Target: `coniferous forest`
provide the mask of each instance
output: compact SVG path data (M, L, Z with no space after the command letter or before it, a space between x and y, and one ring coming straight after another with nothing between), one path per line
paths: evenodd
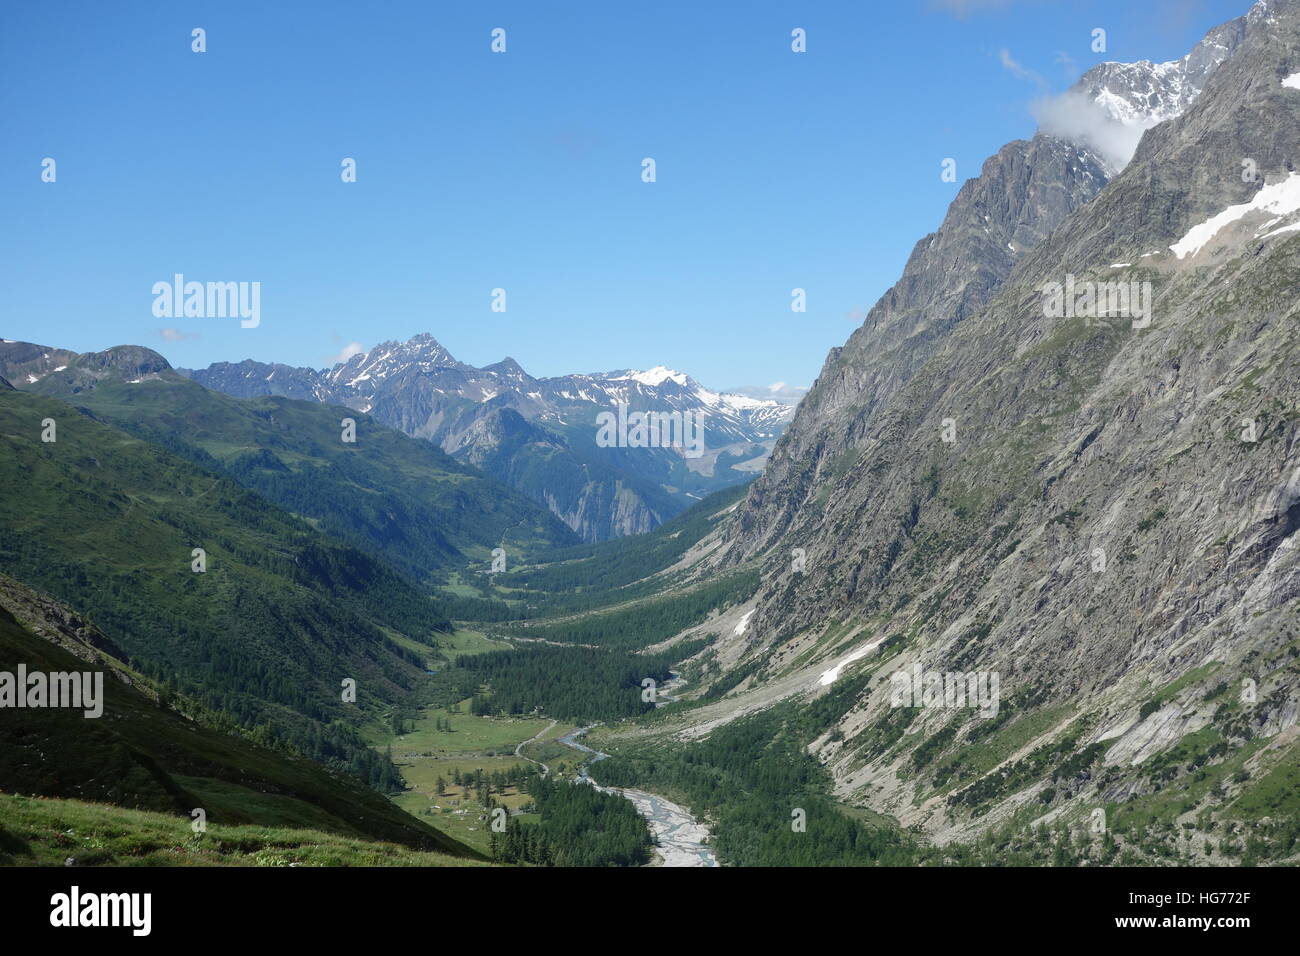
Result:
M638 866L649 862L652 840L646 822L629 801L615 794L602 793L592 786L534 776L524 784L542 818L539 824L522 823L510 818L504 834L493 834L493 856L504 862L517 862L548 866Z

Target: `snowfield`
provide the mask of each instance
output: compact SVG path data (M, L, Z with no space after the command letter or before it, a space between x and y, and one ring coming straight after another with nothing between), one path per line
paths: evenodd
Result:
M1253 212L1264 212L1279 218L1300 209L1300 174L1292 172L1286 179L1272 185L1265 185L1249 202L1229 207L1222 212L1191 228L1180 241L1169 247L1180 260L1189 255L1194 255L1207 245L1223 228Z

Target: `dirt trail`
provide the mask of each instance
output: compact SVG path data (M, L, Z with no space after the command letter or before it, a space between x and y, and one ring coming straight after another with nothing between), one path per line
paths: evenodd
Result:
M533 737L518 744L514 752L516 757L527 760L541 767L543 776L549 775L549 768L546 764L522 754L522 749L526 744L536 742L553 728L557 725L557 720L552 719L549 725Z

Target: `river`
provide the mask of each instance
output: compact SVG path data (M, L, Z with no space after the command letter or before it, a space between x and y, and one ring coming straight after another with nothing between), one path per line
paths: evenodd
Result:
M650 829L658 844L657 850L665 867L717 867L719 864L712 850L706 844L708 828L696 820L687 809L660 796L633 789L602 787L589 776L587 766L609 756L575 740L591 727L584 727L560 738L561 743L592 756L578 770L579 780L594 786L602 792L618 794L631 801L639 812L647 821Z

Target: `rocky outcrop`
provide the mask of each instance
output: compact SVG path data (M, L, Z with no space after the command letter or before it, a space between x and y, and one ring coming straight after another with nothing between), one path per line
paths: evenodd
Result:
M127 654L85 617L52 598L28 587L4 574L0 574L0 610L10 615L33 634L87 662L102 667L128 685L134 686L150 696L156 696L153 688L129 670Z
M62 349L50 348L25 342L0 339L0 374L11 383L21 385L34 383L52 371L65 367L75 360L77 353Z

